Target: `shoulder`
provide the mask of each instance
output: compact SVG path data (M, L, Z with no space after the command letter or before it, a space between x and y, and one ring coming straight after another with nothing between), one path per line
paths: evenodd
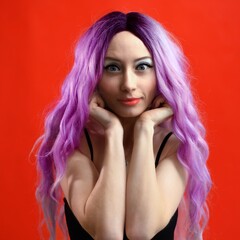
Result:
M66 167L65 174L68 178L71 175L76 175L80 174L84 176L86 174L94 168L95 168L93 163L88 154L86 154L78 150L76 150L67 158L66 163Z
M160 161L165 158L175 154L177 154L178 149L181 142L180 141L171 130L159 127L156 131L155 136L156 141L155 139L156 144L160 147L160 146L169 133L171 133L171 134L166 140L166 142L161 154Z
M78 150L74 150L72 154L70 154L66 161L67 161L66 164L68 165L66 165L68 168L75 165L75 164L79 164L79 162L89 161L87 160L89 160L88 156L85 156L87 155L83 153Z
M66 166L63 177L62 178L60 182L61 187L65 196L68 201L69 199L69 194L71 194L72 193L68 191L71 189L75 186L81 186L82 189L85 189L85 186L91 186L94 182L95 184L97 177L98 179L98 173L92 161L84 154L78 150L76 150L67 158L66 162Z
M182 186L185 188L186 184L188 180L188 173L184 166L181 163L178 158L178 150L181 143L181 141L176 137L174 133L172 133L170 137L168 139L163 149L162 153L160 157L158 166L157 167L157 176L158 174L159 179L162 179L159 176L167 174L166 173L166 172L171 176L170 179L174 179L173 178L177 179L177 181L181 182ZM161 143L170 131L165 129L162 129L161 134L159 134L163 136L159 136Z
M63 182L67 181L68 183L70 178L71 179L73 176L75 177L85 171L83 169L89 168L87 167L90 166L90 162L89 158L78 150L76 150L71 154L70 154L68 158L66 160L66 166L62 181Z

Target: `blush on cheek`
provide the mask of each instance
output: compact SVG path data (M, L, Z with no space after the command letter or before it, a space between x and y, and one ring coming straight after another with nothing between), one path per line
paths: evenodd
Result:
M109 100L111 101L111 98L115 98L118 94L116 90L115 91L116 87L117 86L112 86L112 84L107 83L101 84L98 86L98 92L101 97L102 97L105 102Z
M98 88L99 93L106 94L111 93L116 86L111 86L113 85L109 83L109 80L108 82L104 81L101 81L98 85L97 90Z
M101 89L102 90L98 90L98 92L100 96L104 101L105 103L107 99L108 99L109 95L108 91L104 91Z

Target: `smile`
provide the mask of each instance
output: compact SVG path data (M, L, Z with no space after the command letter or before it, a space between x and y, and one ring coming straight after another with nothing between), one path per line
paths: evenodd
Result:
M141 99L139 98L128 98L124 99L121 99L119 100L122 104L130 106L134 106L134 105L138 104Z

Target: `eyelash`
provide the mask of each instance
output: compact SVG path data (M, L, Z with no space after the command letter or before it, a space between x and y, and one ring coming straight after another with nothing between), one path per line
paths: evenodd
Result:
M148 63L141 63L136 66L136 70L143 71L149 68L150 68L154 67L150 64ZM106 66L105 65L104 69L110 72L118 72L116 71L111 71L110 68L117 68L118 71L120 71L120 67L115 64L110 64ZM141 66L146 66L146 68L144 69L137 69Z
M148 68L152 68L153 66L148 63L141 63L137 65L136 69L138 70L138 68L138 67L143 66L147 66L147 68L143 69L146 70ZM140 71L144 71L142 70L141 70L139 69Z
M114 64L110 64L106 66L105 65L104 69L110 72L114 72L109 70L111 69L109 68L113 68L112 67L119 69L117 70L120 70L120 67ZM115 72L117 71L113 71Z

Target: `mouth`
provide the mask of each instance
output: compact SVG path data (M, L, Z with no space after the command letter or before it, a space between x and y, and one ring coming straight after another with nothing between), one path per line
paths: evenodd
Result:
M129 106L133 106L137 104L138 104L141 99L142 98L126 98L118 100L123 104Z

